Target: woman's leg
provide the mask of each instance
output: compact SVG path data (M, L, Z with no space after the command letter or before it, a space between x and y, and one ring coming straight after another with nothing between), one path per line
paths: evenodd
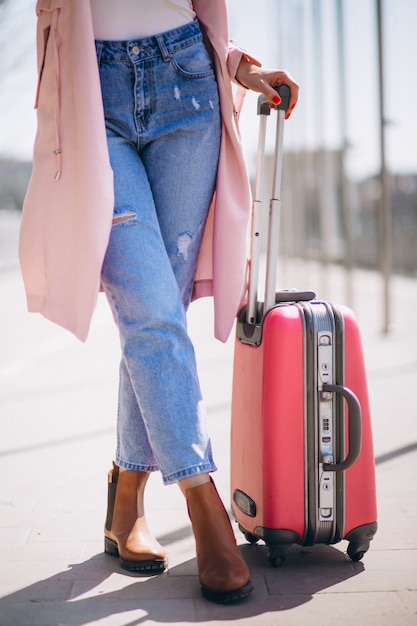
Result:
M109 136L110 156L115 175L116 206L115 219L123 215L130 218L113 225L102 273L103 282L121 336L122 352L121 382L118 421L118 441L117 464L127 470L150 471L160 467L165 482L173 482L188 475L214 470L197 372L193 347L187 333L185 313L178 286L162 237L146 172L141 159L132 146L118 137Z
M225 602L244 597L251 589L248 572L236 544L227 514L208 475L214 468L199 386L193 349L186 328L185 309L188 304L205 220L214 189L220 141L220 123L217 90L207 54L200 41L196 47L195 32L181 51L176 43L170 52L172 35L157 41L163 58L142 63L141 52L129 55L134 64L135 126L138 131L137 140L120 136L112 121L108 124L109 150L115 177L116 206L115 220L103 269L103 282L121 335L124 384L128 385L121 395L119 422L118 462L127 470L148 471L160 467L165 483L179 481L186 497L196 540L200 579L204 595L217 602ZM149 45L135 48L149 51ZM214 540L219 546L212 550Z
M106 551L120 556L124 568L136 571L164 571L165 553L148 533L138 495L143 504L143 492L136 483L140 476L161 466L163 470L170 467L190 472L216 469L211 459L210 445L203 417L198 415L202 401L195 366L194 353L186 331L185 314L177 283L163 243L152 197L141 160L130 144L111 134L109 140L110 153L115 176L116 201L115 218L102 274L103 281L121 336L123 354L120 369L117 464L130 471L118 471L118 480L109 482L109 492L115 494L116 501L114 523L106 528ZM137 485L130 498L126 498L127 488ZM185 414L188 424L181 419Z
M197 472L215 469L205 428L200 425L201 401L192 347L186 334L184 308L178 297L178 286L165 251L147 175L135 145L137 138L136 118L148 116L138 103L149 100L138 93L144 74L141 67L132 65L126 44L98 42L97 47L111 161L114 172L116 202L113 228L104 265L102 278L121 336L123 354L120 369L117 460L116 473L112 470L109 485L109 511L121 511L121 505L114 507L114 502L124 490L119 488L122 481L132 480L135 473L139 475L158 468L158 444L165 450L179 452L174 468L193 474L194 469L183 465L188 462L175 442L180 441L184 448L196 452L191 462ZM182 411L182 403L171 402L170 397L176 397L176 389L183 390L190 399L185 405L197 431L185 442L180 428L173 433L168 432L170 424L174 424ZM112 513L106 523L106 538L112 540L117 539L118 549L122 548L122 559L132 569L139 569L137 561L146 559L150 546L137 546L129 564L125 540L115 536L110 517L114 527L120 528ZM139 519L143 501L142 489L136 489L123 507ZM151 445L147 424L143 417L143 411L152 425L155 411L160 416L159 425L150 426L156 445ZM186 272L189 292L193 272L192 268ZM207 210L205 205L198 223L200 229ZM136 366L144 354L143 370ZM179 370L183 372L178 384L174 382ZM133 518L128 523L132 528L136 522ZM152 352L157 358L152 364ZM163 358L158 360L158 349ZM142 394L140 388L149 390Z

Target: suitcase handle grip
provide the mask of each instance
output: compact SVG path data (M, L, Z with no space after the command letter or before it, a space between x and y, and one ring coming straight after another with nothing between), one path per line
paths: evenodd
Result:
M288 85L283 84L274 88L280 97L282 101L277 105L273 106L272 108L276 110L282 110L287 111L289 107L290 93L290 89ZM257 111L258 115L270 115L271 110L271 104L270 100L263 95L260 95L258 99L258 107Z
M340 463L332 464L323 464L323 470L328 471L340 471L345 470L353 465L359 457L361 451L362 437L362 415L360 403L356 395L349 389L343 386L334 384L324 384L322 387L323 392L331 392L341 394L346 400L348 405L349 411L348 421L349 425L348 436L348 444L349 448L347 458Z

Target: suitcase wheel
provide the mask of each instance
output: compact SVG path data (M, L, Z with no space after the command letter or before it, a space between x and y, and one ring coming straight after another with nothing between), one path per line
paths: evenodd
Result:
M284 562L286 557L286 549L281 546L273 545L267 545L267 560L273 567L277 568L281 566Z
M239 524L238 525L239 529L242 533L247 541L252 544L254 544L258 542L259 540L259 538L251 533L245 529Z
M350 558L353 562L357 562L361 560L366 552L367 552L367 549L362 549L364 548L363 543L361 545L356 543L356 544L352 542L348 544L347 553Z
M368 550L370 546L370 542L373 538L377 530L377 521L372 523L366 524L353 529L346 535L345 539L349 542L347 550L347 553L351 560L355 562L360 561Z

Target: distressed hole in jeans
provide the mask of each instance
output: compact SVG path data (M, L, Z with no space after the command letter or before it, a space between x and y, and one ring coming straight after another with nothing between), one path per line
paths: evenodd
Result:
M130 211L123 214L113 218L112 224L116 224L128 221L133 219L136 218L136 214Z
M192 241L192 235L189 233L183 233L179 235L179 236L177 244L177 253L178 255L182 255L184 259L184 261L186 261L188 257L188 250L190 245Z

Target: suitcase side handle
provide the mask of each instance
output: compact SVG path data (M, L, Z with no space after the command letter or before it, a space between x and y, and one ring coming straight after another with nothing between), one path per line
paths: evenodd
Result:
M322 389L325 392L339 393L344 397L347 402L349 411L348 427L348 444L349 448L347 458L340 463L332 464L323 464L324 471L340 471L345 470L353 465L360 455L362 442L362 415L360 403L356 395L349 389L343 386L334 384L323 384Z

